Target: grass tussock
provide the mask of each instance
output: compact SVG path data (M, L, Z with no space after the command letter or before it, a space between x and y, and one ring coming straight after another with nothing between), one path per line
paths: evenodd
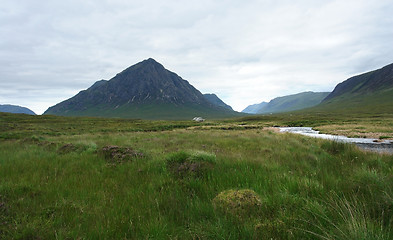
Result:
M393 235L390 225L384 222L383 217L383 211L377 217L370 214L368 206L363 201L359 201L359 199L349 199L335 195L324 202L324 208L310 208L309 210L310 214L314 216L314 222L309 222L315 227L315 231L303 230L319 239L345 239L354 240L361 239L368 240L391 239Z
M141 158L145 158L146 156L143 152L137 151L131 148L127 147L121 147L112 145L108 145L108 146L103 147L101 151L107 161L111 163L121 163L134 160L135 159Z
M254 191L249 189L234 190L230 189L232 190L227 190L220 193L213 199L213 204L216 210L225 214L229 215L238 219L242 219L247 218L258 215L258 212L262 204L261 198Z
M167 167L170 172L177 177L183 178L186 177L200 177L204 175L208 170L213 168L216 161L216 155L212 154L201 151L193 151L187 152L181 151L169 155L166 160Z

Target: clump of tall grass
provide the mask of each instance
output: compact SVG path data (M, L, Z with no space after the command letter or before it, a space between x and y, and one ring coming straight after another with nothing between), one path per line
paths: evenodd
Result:
M145 154L139 151L133 149L129 147L121 147L112 145L108 145L108 146L103 147L101 151L107 161L111 163L120 163L128 161L131 161L137 158L141 158L145 157Z
M91 141L88 141L84 143L85 149L85 151L89 153L93 153L97 151L97 147L98 148L96 143Z
M294 234L293 225L292 227L293 223L291 223L292 219L266 219L268 220L262 222L255 225L254 230L253 238L256 239L295 239Z
M89 142L87 143L67 143L63 144L57 149L57 153L64 154L72 153L73 152L80 153L85 152L92 153L96 152L97 148L97 145L93 142Z
M208 170L213 168L216 163L216 156L213 154L201 151L191 151L187 152L183 151L179 151L170 155L166 158L166 162L167 168L171 173L177 177L183 178L186 177L200 177L204 175Z
M327 240L334 239L341 239L356 240L360 239L365 240L383 240L392 239L393 233L389 226L383 223L383 213L381 213L379 218L372 217L369 212L366 205L358 199L354 198L339 197L338 194L328 200L323 202L322 205L318 204L310 204L308 211L314 218L314 222L308 222L309 226L304 231L319 239L323 239Z
M331 154L336 155L344 152L348 150L353 149L353 147L351 144L340 142L336 140L332 140L334 141L327 141L323 143L321 147L326 151Z
M259 195L252 190L248 189L235 190L231 189L222 192L217 195L213 200L213 204L216 210L229 216L240 220L254 216L256 216L260 209L262 205L262 201Z
M11 223L9 222L10 218L9 208L8 204L7 204L4 196L0 194L0 236L4 234L5 236L5 233L10 226Z

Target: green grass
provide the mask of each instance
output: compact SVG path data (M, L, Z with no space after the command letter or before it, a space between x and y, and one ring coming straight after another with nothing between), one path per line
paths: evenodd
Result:
M245 114L236 112L220 107L213 107L197 104L191 104L178 105L162 103L151 103L149 104L141 104L137 105L133 104L125 104L115 108L111 105L95 105L90 106L85 110L78 111L76 110L70 110L58 112L50 111L44 114L52 114L62 116L91 116L113 118L135 118L155 120L159 120L163 119L168 120L190 120L198 116L205 118L215 119L219 119L247 115Z
M392 100L393 90L391 87L387 89L381 90L370 93L359 93L355 94L351 93L346 93L342 95L332 99L326 101L321 103L321 104L307 110L305 111L314 112L329 112L353 114L366 113L372 113L376 114L392 112L393 110L393 102Z
M329 121L352 121L341 116L331 119L321 117L298 119L292 116L259 117L198 124L188 121L151 121L91 118L68 118L49 116L30 116L7 114L0 114L0 238L7 239L230 239L392 239L393 217L393 160L391 156L363 152L353 146L288 134L280 134L263 130L259 127L298 121L324 125ZM214 208L214 200L221 192L250 189L257 194L260 202L248 217L236 218ZM108 162L100 150L107 145L114 145L142 152L144 157L116 163ZM179 177L171 171L170 161L182 164L188 161L194 163L206 162L211 164L203 173ZM59 151L66 143L76 146L69 151ZM372 118L368 116L357 121L372 122Z
M379 136L379 139L388 139L393 138L392 136Z

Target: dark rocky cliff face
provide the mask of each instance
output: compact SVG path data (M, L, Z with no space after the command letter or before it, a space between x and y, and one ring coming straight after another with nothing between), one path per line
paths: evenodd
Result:
M197 103L207 103L200 92L191 85L176 74L167 70L160 64L153 59L149 59L130 67L118 74L109 82L99 88L103 92L107 102L115 101L119 103L129 102L140 102L155 101L179 104L190 102Z

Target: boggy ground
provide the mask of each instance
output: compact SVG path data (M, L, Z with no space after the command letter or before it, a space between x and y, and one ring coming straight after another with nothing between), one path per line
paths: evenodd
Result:
M95 239L317 239L393 239L393 160L391 156L362 152L354 146L289 134L279 134L262 127L304 120L278 119L240 119L205 123L129 120L113 120L86 118L63 118L47 116L34 117L18 115L0 114L0 235L2 239L64 239L68 238ZM185 155L191 166L194 160L182 151L203 161L206 155L212 163L199 174L184 174L180 177L168 167L174 156ZM217 199L224 196L225 202L235 199L241 207L241 215L228 212L226 206L217 206ZM113 161L108 156L119 156L115 154L106 154L104 149L114 149L121 152L121 157ZM247 197L222 195L231 193L252 192L255 196ZM252 199L257 199L257 204L252 204ZM323 119L314 124L325 123Z

